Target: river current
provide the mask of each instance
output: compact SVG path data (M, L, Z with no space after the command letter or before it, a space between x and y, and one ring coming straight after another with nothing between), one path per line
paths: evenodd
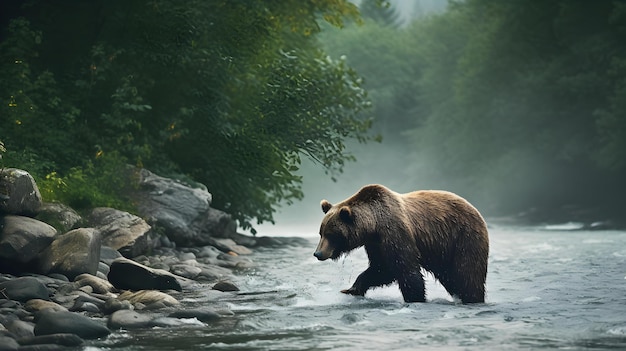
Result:
M453 300L431 276L427 275L427 303L405 304L397 285L371 290L363 297L346 296L338 291L349 287L368 264L364 251L360 249L337 261L318 262L312 254L319 238L309 233L291 233L310 239L310 246L256 250L251 258L259 264L257 268L237 272L233 282L242 290L237 296L200 289L184 296L183 304L192 307L208 305L217 308L230 308L236 315L210 324L189 320L177 327L115 332L105 340L91 343L87 350L399 350L531 350L544 349L589 350L626 349L626 232L573 230L567 227L521 227L491 226L490 231L490 254L487 281L487 300L485 304L463 305Z

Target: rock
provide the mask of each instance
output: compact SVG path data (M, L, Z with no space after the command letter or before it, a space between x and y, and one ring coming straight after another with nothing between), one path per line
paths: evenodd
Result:
M21 277L0 283L0 290L2 294L12 300L23 302L25 302L31 299L38 299L49 300L49 293L47 288L37 279L33 277Z
M35 217L39 220L51 225L61 232L66 232L76 228L77 224L82 223L82 217L73 209L63 204L54 202L56 203L43 203L39 210L39 214Z
M117 297L119 300L132 302L132 304L141 303L147 306L153 304L157 303L161 303L165 306L169 307L174 306L179 304L179 301L173 297L165 293L159 291L153 290L143 290L134 292L130 291L125 291Z
M181 253L178 258L179 258L180 261L195 261L196 259L196 255L192 252L183 252L185 253Z
M110 269L109 265L103 262L102 263L102 258L98 265L98 269L97 276L100 272L105 278L107 276L110 270Z
M198 267L192 265L184 264L178 264L171 266L170 271L175 274L189 279L194 279L199 275L202 273L202 269Z
M77 297L73 301L73 305L69 309L70 311L75 312L79 312L83 311L90 312L99 312L103 309L105 304L105 300L97 297L93 294L87 293L81 291Z
M230 215L220 210L210 208L207 212L201 216L192 224L192 228L196 234L196 235L191 238L191 245L179 245L182 246L203 246L211 243L210 239L215 238L227 238L232 235L236 234L237 225Z
M222 316L214 310L209 308L199 308L197 309L192 309L180 310L170 313L167 317L180 318L195 318L202 322L206 322L205 323L217 320Z
M115 287L107 280L105 280L90 274L81 274L75 278L75 281L79 287L87 286L91 286L94 292L100 294L106 294L111 292Z
M232 283L233 282L225 281L220 281L214 285L212 289L224 292L229 292L238 291L241 290Z
M111 314L114 312L121 310L128 310L132 309L132 304L128 301L125 300L123 301L117 299L111 298L105 302L105 304L103 308L103 312L106 314Z
M10 272L19 271L16 267L23 266L23 264L31 261L43 250L50 245L57 233L56 229L45 223L29 217L11 215L3 216L2 224L0 222L0 271Z
M202 184L197 189L174 180L158 176L143 168L139 172L139 189L133 196L138 204L138 213L152 225L163 229L165 233L176 245L185 247L206 245L209 237L225 237L236 232L236 223L228 214L210 207L212 196Z
M17 351L20 346L17 341L13 338L5 335L0 334L0 351Z
M223 252L219 250L213 246L205 246L201 248L200 248L197 254L195 255L199 258L215 258Z
M86 339L93 339L103 337L110 334L110 330L98 322L78 313L59 311L44 310L36 316L36 324L34 330L35 336L65 333L75 334L81 338Z
M46 300L40 299L31 299L26 302L24 307L28 311L33 313L45 310L50 309L57 311L66 311L68 309L54 302Z
M238 244L231 239L215 239L215 243L220 246L213 245L224 252L233 252L239 255L247 255L252 254L252 251L246 247Z
M32 217L37 214L42 203L41 195L37 186L32 176L27 172L23 170L12 168L0 168L0 213L20 215Z
M182 291L182 288L176 276L168 272L162 270L150 268L146 266L125 258L119 258L111 263L110 270L108 277L109 281L117 288L121 290L173 290Z
M264 236L256 238L256 243L255 247L278 247L295 246L302 247L310 245L310 242L306 238L298 237L270 237Z
M48 274L48 277L65 282L69 282L69 280L65 275L58 273L52 273Z
M117 250L125 257L134 257L146 253L160 242L150 239L150 233L151 227L141 218L126 212L111 208L106 208L102 207L93 209L89 217L89 225L100 231L102 238L102 244Z
M2 297L4 297L4 294L5 292L0 293L0 294L0 308L17 308L21 305L17 302L9 299L3 298L1 298ZM1 323L1 318L0 321Z
M198 280L202 279L208 281L214 281L230 275L231 271L225 268L219 266L212 265L208 266L201 267L202 271L197 278Z
M79 228L57 237L50 245L40 256L40 262L39 267L42 273L47 274L53 272L63 274L72 280L77 276L84 273L96 275L100 258L100 253L101 241L99 233L91 228Z
M153 317L149 315L145 314L141 314L135 311L125 309L123 310L119 310L115 312L110 315L107 324L110 329L129 329L146 328L154 326L153 321Z
M5 324L6 329L10 332L17 338L34 337L34 324L24 321L17 319L14 320L12 320Z
M102 246L100 252L100 260L105 263L109 266L114 260L118 258L123 257L120 252L116 250L107 246Z
M231 234L228 238L232 240L238 244L247 247L253 247L257 246L257 237L254 237L247 235L239 233Z
M60 334L55 334L35 336L28 338L22 338L18 340L21 345L43 345L48 344L59 345L67 347L73 347L80 346L85 342L78 335L69 333L58 333Z
M101 311L99 307L95 304L90 302L81 301L77 300L72 308L70 308L70 311L75 312L81 312L98 313Z
M217 257L217 264L222 267L242 269L250 268L254 268L255 264L249 259L238 256L231 255L227 254L222 254Z

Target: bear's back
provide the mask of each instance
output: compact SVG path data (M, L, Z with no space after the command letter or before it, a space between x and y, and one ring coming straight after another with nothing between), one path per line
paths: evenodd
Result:
M466 241L474 242L480 246L488 246L488 235L485 222L478 210L463 198L451 192L436 190L423 190L400 195L402 199L408 227L412 229L412 235L422 255L423 263L427 266L431 264L440 264L439 260L445 258L446 254L454 251L459 241Z

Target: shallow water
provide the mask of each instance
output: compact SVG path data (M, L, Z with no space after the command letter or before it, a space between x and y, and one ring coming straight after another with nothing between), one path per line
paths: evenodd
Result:
M487 300L486 304L464 305L456 303L431 276L427 277L427 303L405 304L397 285L369 291L365 297L346 296L338 291L350 286L359 273L367 267L367 259L362 249L336 262L318 262L312 255L318 239L312 235L309 247L266 249L255 252L251 258L259 264L258 268L238 273L234 282L243 290L241 295L221 294L202 289L186 294L185 306L229 307L237 315L209 325L187 319L184 325L172 328L159 328L137 331L117 331L105 340L92 342L88 350L189 350L193 349L232 350L476 350L484 349L515 350L555 349L582 350L626 349L626 231L571 231L549 228L494 227L490 229L491 248L487 284Z

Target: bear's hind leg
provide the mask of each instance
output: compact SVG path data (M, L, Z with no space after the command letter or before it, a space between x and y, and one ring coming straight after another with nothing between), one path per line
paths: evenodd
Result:
M390 273L388 270L381 268L376 268L371 266L359 275L354 283L351 288L340 291L343 293L359 296L363 296L370 287L374 287L386 285L390 284L394 281L394 277Z
M463 304L472 303L480 303L484 302L485 289L484 288L484 281L473 281L470 275L466 272L455 270L451 272L432 271L436 278L443 286L450 295L459 298Z
M484 279L480 280L473 279L473 277L463 276L457 276L458 281L457 288L454 294L457 295L464 304L473 303L484 303L485 299L485 290Z
M405 274L398 278L399 287L402 293L405 302L426 302L425 293L425 285L422 273L419 269L418 271Z
M435 276L448 292L450 295L458 297L463 304L472 303L483 303L485 299L485 276L482 270L476 271L477 270L459 269L452 269L452 272L447 272L443 273L439 272L433 272ZM465 265L460 265L460 267L468 267Z

